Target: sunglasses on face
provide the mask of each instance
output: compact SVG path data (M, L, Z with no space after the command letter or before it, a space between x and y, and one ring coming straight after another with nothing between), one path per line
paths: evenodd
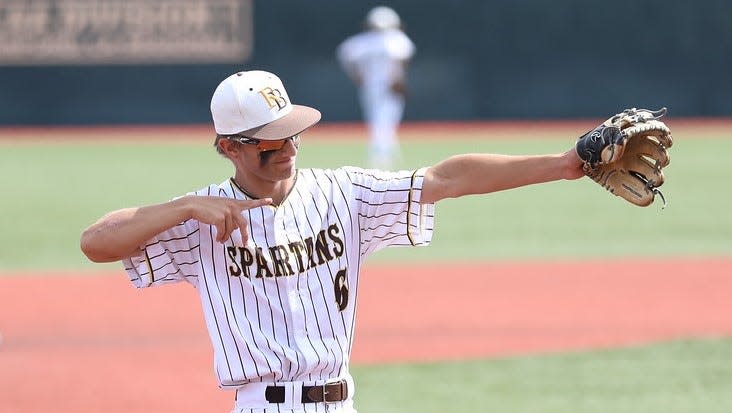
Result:
M295 147L299 146L300 135L297 135L283 139L277 140L263 140L237 135L228 139L238 142L242 144L255 145L260 152L278 150L284 146L288 140L292 140Z

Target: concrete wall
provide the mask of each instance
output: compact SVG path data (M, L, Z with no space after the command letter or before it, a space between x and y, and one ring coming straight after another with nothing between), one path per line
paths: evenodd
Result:
M631 106L642 107L668 106L673 116L732 116L732 3L722 0L616 0L611 2L598 0L458 0L449 2L433 0L402 0L387 3L399 12L418 50L410 69L410 99L405 115L408 120L459 120L597 117ZM357 31L366 12L377 2L290 1L270 0L254 2L254 48L250 60L236 64L202 64L75 66L0 66L0 124L152 124L209 122L208 101L217 83L235 70L259 68L280 74L294 102L316 106L324 113L324 121L360 120L355 91L334 60L334 49L343 38Z

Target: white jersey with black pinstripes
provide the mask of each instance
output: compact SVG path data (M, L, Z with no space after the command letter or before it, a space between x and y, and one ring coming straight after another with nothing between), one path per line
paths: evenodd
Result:
M215 370L222 388L233 388L249 382L310 381L349 377L349 361L352 345L359 272L365 258L371 253L387 246L426 245L431 241L435 205L419 203L425 170L392 172L346 167L334 170L310 169L298 170L294 187L280 206L261 207L243 212L249 222L250 239L245 247L235 246L231 238L222 245L215 241L216 228L193 220L187 220L149 240L139 254L122 261L132 282L137 288L186 281L197 288L214 351ZM242 199L251 198L231 180L199 190L194 194Z

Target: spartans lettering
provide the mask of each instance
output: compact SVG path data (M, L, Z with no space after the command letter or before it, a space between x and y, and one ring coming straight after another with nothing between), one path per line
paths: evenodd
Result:
M292 242L288 244L272 246L266 249L259 247L254 248L230 246L226 248L229 261L228 272L230 276L240 276L262 278L289 276L304 272L310 269L342 256L345 248L344 240L340 237L341 230L337 225L333 224L326 229L322 230L315 236Z

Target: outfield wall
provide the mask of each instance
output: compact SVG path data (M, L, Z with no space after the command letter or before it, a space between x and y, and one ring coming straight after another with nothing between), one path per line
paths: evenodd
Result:
M668 106L672 116L732 116L732 76L729 71L732 61L732 3L721 0L684 1L680 0L567 0L559 2L540 0L457 0L452 2L399 0L388 2L402 15L407 31L419 49L410 70L410 100L406 112L407 120L457 120L600 117L627 106L651 107ZM294 101L319 106L326 121L359 120L356 94L332 56L339 41L358 30L363 14L378 2L338 3L322 0L303 2L272 0L253 3L253 46L247 61L211 63L73 65L0 65L0 125L48 124L208 123L208 100L213 89L224 76L243 68L263 68L281 74Z

